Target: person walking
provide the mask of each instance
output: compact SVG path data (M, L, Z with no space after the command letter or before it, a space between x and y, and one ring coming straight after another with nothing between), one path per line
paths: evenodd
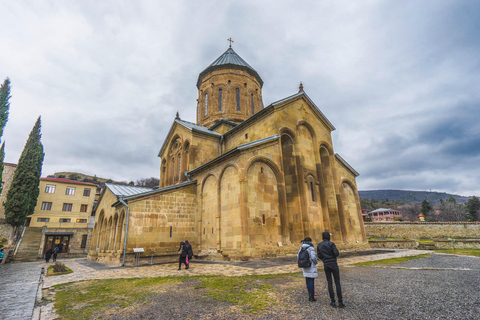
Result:
M314 286L314 278L318 278L318 274L316 266L317 262L317 258L315 252L315 248L310 237L306 237L302 242L302 245L297 255L297 260L299 260L299 264L300 266L300 261L304 253L304 251L308 252L308 258L310 261L310 267L302 267L303 275L306 280L306 284L309 297L309 301L317 301L314 296L315 295Z
M331 301L330 305L335 308L336 306L335 298L332 281L332 276L333 276L335 283L338 300L338 307L343 308L345 307L343 301L340 280L339 268L337 262L337 257L339 256L339 252L334 243L330 241L330 232L323 232L322 237L323 241L317 245L317 254L319 258L323 261L324 265L324 270L326 278L328 285L328 290Z
M185 247L187 255L186 258L186 269L189 269L189 265L191 260L193 257L193 249L191 245L188 240L185 240Z
M53 252L51 248L50 248L46 251L45 256L46 263L49 263L51 257Z
M186 258L188 254L185 246L185 242L181 242L180 244L179 251L178 251L180 254L179 262L179 266L178 270L181 270L181 266L183 262L184 263L187 270L188 268L188 266L186 262Z
M53 262L56 262L57 256L58 252L59 254L59 249L58 245L56 245L53 251Z

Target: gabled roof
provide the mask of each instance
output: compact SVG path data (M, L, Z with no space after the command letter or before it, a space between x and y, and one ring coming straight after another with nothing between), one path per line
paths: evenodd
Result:
M209 128L209 130L213 130L222 124L227 124L232 126L233 127L237 126L239 124L226 120L222 119L216 123Z
M199 74L197 84L197 88L199 88L202 80L204 76L212 71L217 69L230 68L237 68L245 70L255 77L259 83L261 88L263 85L263 81L257 72L244 60L230 47L218 58Z
M393 210L390 208L381 208L374 210L367 213L381 212L386 211L399 211L397 210Z
M168 138L171 134L176 123L194 132L196 132L220 138L222 135L214 131L212 131L206 127L180 119L178 118L179 119L175 119L169 131L159 152L157 156L160 157L160 155L168 144L169 140Z
M39 179L45 181L58 182L72 184L86 185L93 186L97 186L96 184L84 182L73 180L66 179L62 178L50 178L46 177L48 178L41 178Z
M355 175L355 177L359 176L359 173L351 166L337 153L336 152L335 156L337 160L349 170Z
M140 193L134 195L128 196L127 196L122 199L127 200L128 200L140 197L158 193L174 189L179 188L197 183L196 179L195 181L186 181L178 184L165 187L156 189L149 189L151 190L143 193Z
M314 108L321 116L327 126L329 126L331 131L333 131L336 129L333 125L314 103L304 91L302 91L297 93L277 101L272 103L260 111L228 131L223 135L229 135L242 128L246 125L256 120L262 115L268 112L276 106L285 102L296 99L300 97L304 97Z
M106 189L107 188L117 197L125 197L134 195L154 190L152 188L142 187L130 186L107 183L105 185Z
M241 145L240 145L233 149L208 162L186 173L189 175L197 172L208 166L225 158L235 152L260 144L279 139L280 135L278 134L273 136L272 136L258 140Z

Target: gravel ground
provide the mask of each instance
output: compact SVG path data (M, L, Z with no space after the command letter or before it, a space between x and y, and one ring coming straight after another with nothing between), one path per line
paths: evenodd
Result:
M395 267L341 267L341 279L346 309L335 309L329 306L329 300L323 273L315 282L318 302L309 302L303 278L276 278L263 281L272 285L278 302L260 314L254 315L243 313L241 307L203 296L207 289L194 289L200 282L195 279L171 286L163 292L157 294L143 304L119 311L111 315L110 319L480 319L480 296L478 292L480 284L480 258L475 258L433 254L431 257L409 261ZM432 269L434 268L465 268L469 270ZM428 268L426 269L400 269L396 267L409 268Z

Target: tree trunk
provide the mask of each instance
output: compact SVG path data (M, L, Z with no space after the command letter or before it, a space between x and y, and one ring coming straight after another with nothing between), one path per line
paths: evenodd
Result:
M17 227L11 226L10 236L9 236L8 240L8 244L10 245L15 244L18 238L18 236L19 228Z

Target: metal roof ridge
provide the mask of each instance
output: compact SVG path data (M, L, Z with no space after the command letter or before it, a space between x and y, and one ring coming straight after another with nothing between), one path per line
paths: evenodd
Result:
M345 166L354 173L355 176L359 176L360 174L344 159L337 153L335 153L335 157Z
M151 190L146 192L133 195L124 197L121 198L124 200L128 200L139 197L157 193L159 192L166 191L173 189L178 188L189 185L194 184L198 181L194 180L192 181L186 181L178 184L165 187Z

